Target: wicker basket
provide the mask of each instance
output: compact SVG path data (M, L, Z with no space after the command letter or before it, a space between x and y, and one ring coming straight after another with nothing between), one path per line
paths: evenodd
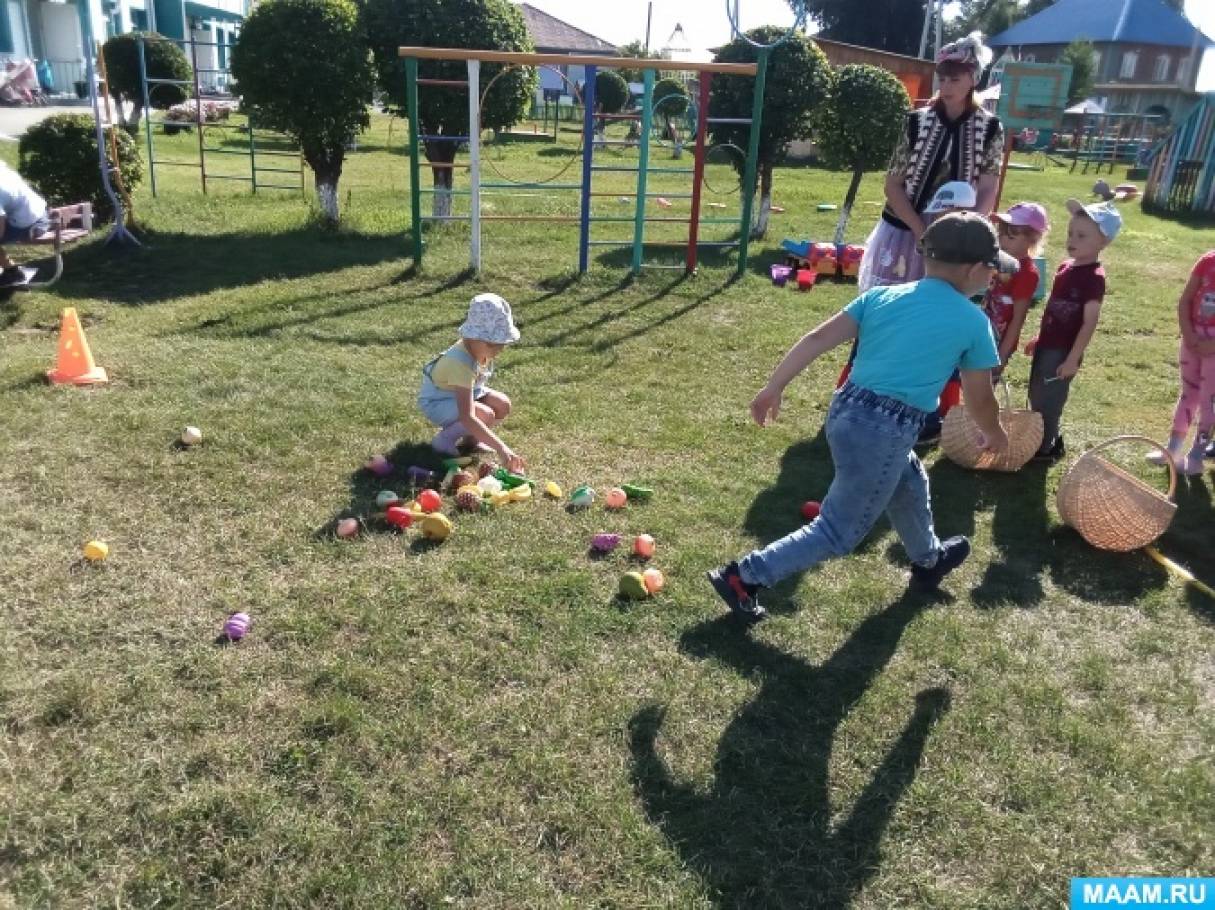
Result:
M1127 435L1113 438L1086 452L1069 469L1060 484L1057 496L1057 508L1064 522L1078 531L1085 540L1099 549L1126 552L1150 545L1168 529L1177 508L1172 499L1176 486L1177 475L1173 460L1162 446L1146 437ZM1097 452L1112 445L1129 441L1142 442L1164 453L1170 476L1168 492L1163 494L1100 456Z
M1000 380L1005 403L998 418L1009 440L1008 448L1003 453L993 453L982 448L983 435L977 425L965 410L964 404L952 408L946 415L942 423L941 448L946 457L960 466L973 469L1009 472L1018 471L1029 462L1042 444L1044 433L1042 415L1031 410L1011 408L1011 393L1005 380Z

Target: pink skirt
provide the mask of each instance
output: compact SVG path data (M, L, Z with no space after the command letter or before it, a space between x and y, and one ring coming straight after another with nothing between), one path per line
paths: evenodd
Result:
M917 281L924 276L923 259L912 231L895 227L880 217L878 223L867 239L865 250L858 273L858 290L864 292L872 288Z

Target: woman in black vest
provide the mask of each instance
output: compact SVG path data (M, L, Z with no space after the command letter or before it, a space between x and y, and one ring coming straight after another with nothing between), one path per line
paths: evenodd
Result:
M976 211L989 215L995 204L1004 144L1004 131L999 119L982 108L974 88L992 55L977 31L942 48L935 60L940 89L927 107L909 113L885 180L886 205L878 224L868 239L859 274L859 289L909 282L923 277L923 261L916 244L932 217L924 212L939 187L950 181L964 181L976 189Z

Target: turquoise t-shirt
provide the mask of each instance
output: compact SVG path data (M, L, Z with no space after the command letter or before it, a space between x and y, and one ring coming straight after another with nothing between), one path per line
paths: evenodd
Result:
M858 386L929 412L937 409L941 392L955 369L978 370L998 367L1000 360L990 321L981 309L946 282L935 278L926 278L917 282L873 289L853 300L843 311L858 323L858 350L849 380Z

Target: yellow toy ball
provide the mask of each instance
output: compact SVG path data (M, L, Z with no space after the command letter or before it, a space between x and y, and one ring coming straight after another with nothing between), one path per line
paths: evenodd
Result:
M555 481L549 481L545 484L544 489L545 495L553 499L561 499L563 496L562 488Z
M98 562L103 561L108 557L109 551L108 544L103 541L97 540L93 540L86 543L83 549L83 554L86 559L92 562Z
M421 531L424 538L437 542L446 540L452 531L453 527L451 520L441 513L431 513L424 518L421 523Z

